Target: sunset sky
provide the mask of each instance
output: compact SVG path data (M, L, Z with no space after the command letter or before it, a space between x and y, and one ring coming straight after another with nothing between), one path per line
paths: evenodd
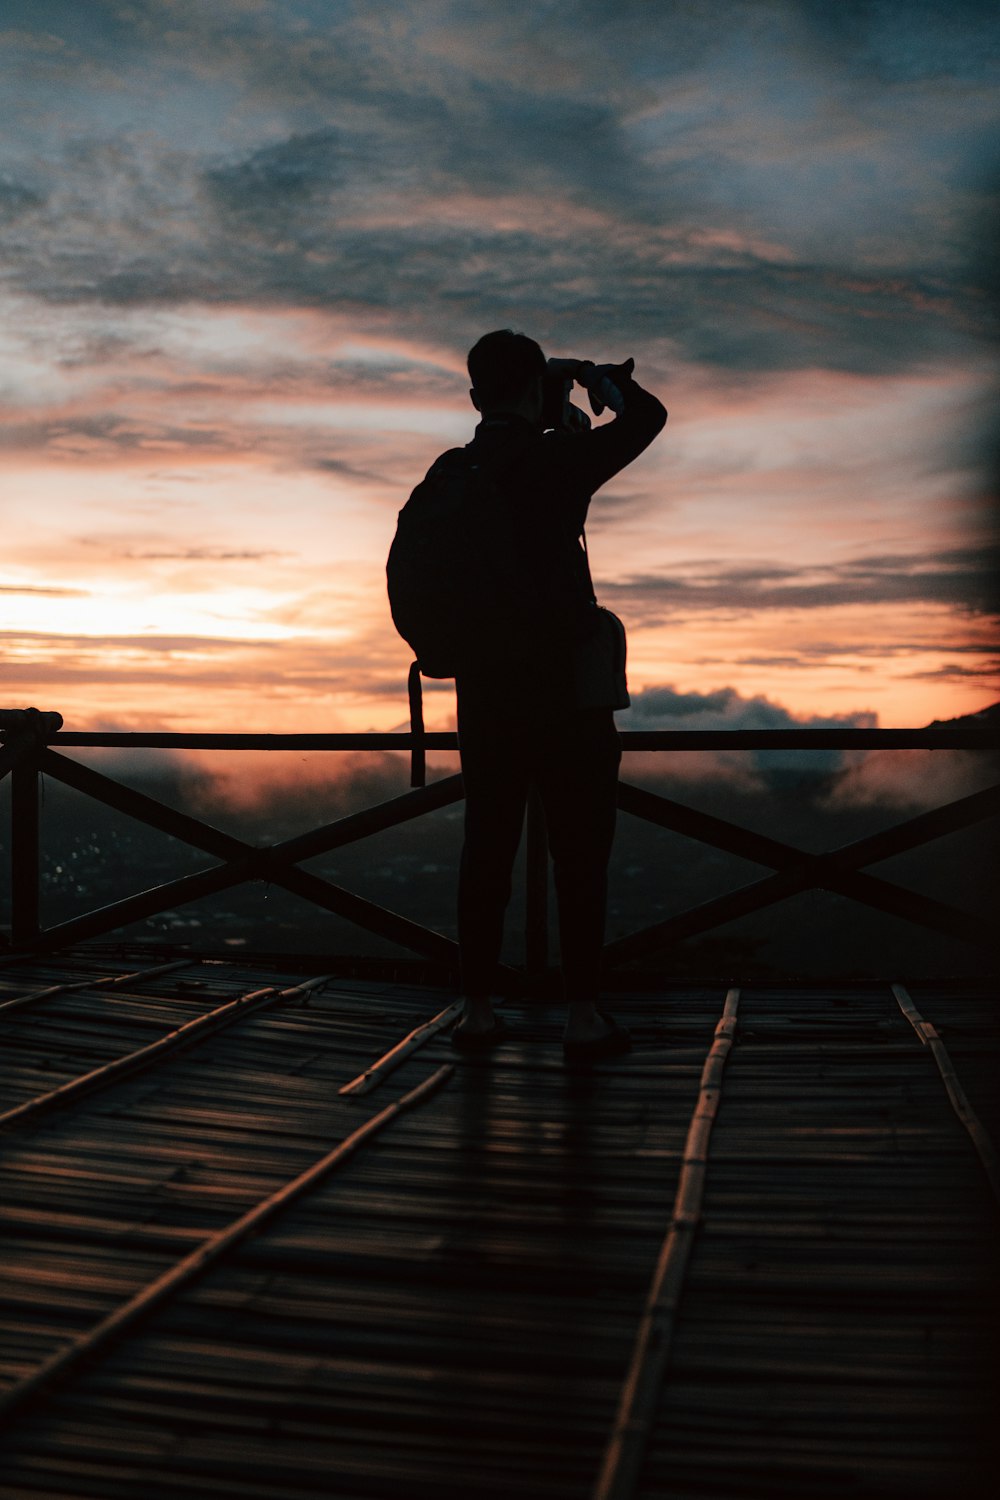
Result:
M0 156L0 412L2 705L60 710L68 728L343 730L401 726L409 653L389 621L383 569L398 510L436 453L472 436L464 353L481 332L508 325L537 336L548 354L636 361L636 374L670 409L665 435L594 502L588 538L599 593L629 627L633 727L836 721L912 726L981 709L997 698L994 602L995 280L999 28L990 5L866 0L525 0L374 0L0 0L5 131ZM453 695L428 697L428 723L450 725Z

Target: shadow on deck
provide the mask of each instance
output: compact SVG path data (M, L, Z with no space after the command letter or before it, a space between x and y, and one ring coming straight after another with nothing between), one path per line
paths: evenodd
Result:
M193 1497L547 1497L962 1497L991 1492L988 1441L996 1400L992 1285L996 1272L995 1069L1000 1036L994 988L985 984L757 986L728 991L701 983L619 994L614 1007L636 1039L630 1056L580 1074L563 1065L558 1009L508 1003L511 1038L486 1062L458 1059L448 1044L452 992L372 978L305 976L294 968L180 958L165 967L126 949L8 959L0 969L3 1272L4 1496Z

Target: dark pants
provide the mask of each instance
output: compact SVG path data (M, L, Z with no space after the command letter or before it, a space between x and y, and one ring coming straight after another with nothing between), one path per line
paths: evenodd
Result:
M556 886L562 965L569 1001L597 999L607 897L607 867L615 828L617 780L621 751L611 709L505 712L494 702L458 691L458 730L466 798L465 837L460 871L458 917L464 993L481 996L494 991L513 862L520 842L529 788L536 785L544 807Z

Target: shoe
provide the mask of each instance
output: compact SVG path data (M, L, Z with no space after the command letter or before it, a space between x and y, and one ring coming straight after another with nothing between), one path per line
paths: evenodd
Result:
M600 1037L585 1041L564 1041L563 1048L565 1057L568 1062L587 1063L622 1055L631 1050L632 1044L631 1036L627 1029L621 1026L608 1014L598 1008L597 1014L612 1028L609 1032Z
M451 1031L451 1045L457 1051L468 1054L486 1053L503 1041L509 1032L503 1018L497 1017L493 1026L487 1031L481 1032Z

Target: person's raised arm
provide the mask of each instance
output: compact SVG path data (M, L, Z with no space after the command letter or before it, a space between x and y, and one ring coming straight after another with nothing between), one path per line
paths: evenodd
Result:
M549 445L548 460L557 471L561 486L591 495L641 453L661 431L667 419L667 413L661 402L633 379L634 361L630 359L621 364L595 364L591 361L576 361L575 378L588 392L592 409L599 415L606 407L615 413L613 421L587 431L574 432ZM562 368L568 367L569 361L557 361Z

